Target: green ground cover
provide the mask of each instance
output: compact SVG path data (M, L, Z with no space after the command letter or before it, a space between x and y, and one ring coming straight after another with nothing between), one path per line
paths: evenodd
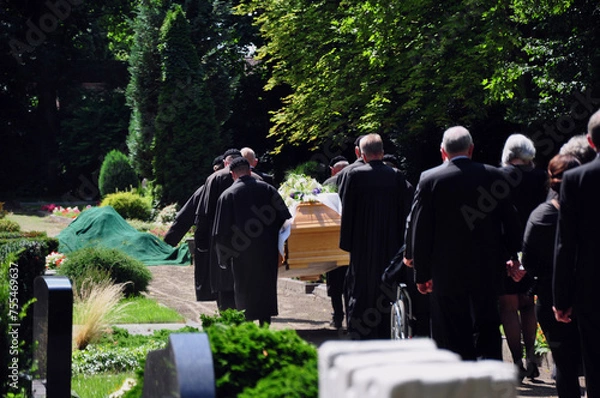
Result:
M125 305L119 317L119 323L125 324L144 323L185 323L185 318L173 309L166 307L151 299L141 296L124 299L122 301Z
M128 373L110 374L110 373L94 375L75 375L72 379L72 391L76 392L80 398L92 398L107 397L112 393L120 389L126 379L135 377L134 372Z

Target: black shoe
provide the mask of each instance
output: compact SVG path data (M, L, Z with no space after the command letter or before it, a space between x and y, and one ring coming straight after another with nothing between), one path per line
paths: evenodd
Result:
M334 319L331 321L330 322L330 326L335 328L336 329L341 329L343 326L343 322L342 320Z
M518 370L518 378L519 382L522 382L523 380L527 375L527 370L521 365L516 365L518 364L514 365L517 366Z
M533 362L528 362L527 364L526 377L527 377L532 380L533 380L541 375L540 374L539 369L537 364Z

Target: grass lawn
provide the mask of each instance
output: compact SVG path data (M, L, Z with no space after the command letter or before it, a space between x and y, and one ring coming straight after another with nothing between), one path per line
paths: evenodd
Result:
M20 226L22 231L45 231L49 237L55 237L66 227L71 220L65 219L64 221L57 218L53 218L48 216L45 217L32 215L11 214L6 215L7 219L17 222Z
M183 317L173 309L161 305L154 300L143 297L128 298L121 301L126 304L119 318L119 323L122 324L147 323L185 323L185 318Z
M94 398L107 397L112 393L120 389L123 383L126 378L135 378L134 373L122 373L120 374L110 374L88 375L77 375L72 378L71 387L72 390L77 393L80 398Z

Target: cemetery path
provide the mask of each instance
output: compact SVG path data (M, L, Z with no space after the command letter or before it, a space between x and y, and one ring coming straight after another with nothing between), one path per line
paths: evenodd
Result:
M281 278L278 282L278 302L279 316L273 317L271 327L276 330L287 329L294 329L304 338L318 345L323 341L333 338L341 338L336 330L328 325L331 318L331 306L324 287L320 285L312 294L306 294L306 283L289 279ZM149 286L148 296L156 300L160 303L177 311L190 321L196 323L200 323L200 314L213 315L217 312L216 301L200 302L195 301L193 282L193 266L152 266L147 268L153 273L153 278Z
M279 315L273 318L272 328L276 330L287 329L294 329L304 339L318 346L324 341L347 338L344 334L336 330L329 325L331 310L330 302L323 285L319 285L310 293L306 293L306 286L304 282L281 278L278 282L278 301ZM149 286L148 296L156 300L160 303L177 311L192 323L200 323L200 314L214 315L217 311L216 302L196 302L193 285L193 266L153 266L148 268L154 276ZM555 384L551 377L551 364L545 360L540 368L540 377L533 381L526 379L518 388L518 398L528 397L557 398ZM510 358L510 354L505 344L504 358Z

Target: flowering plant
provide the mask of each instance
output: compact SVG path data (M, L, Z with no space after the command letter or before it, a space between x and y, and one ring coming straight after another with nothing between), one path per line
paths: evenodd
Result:
M63 208L62 206L53 204L42 205L42 210L50 212L54 215L57 216L71 218L75 218L79 215L81 211L79 210L78 206ZM88 209L92 207L91 205L87 205L85 209Z
M57 252L53 252L46 256L45 261L46 269L58 269L66 260L66 255L62 253Z
M320 193L335 192L334 187L324 186L317 182L314 178L301 174L292 174L294 173L288 175L286 179L279 188L278 191L283 198L288 207L298 202L314 202L318 201L316 195Z

